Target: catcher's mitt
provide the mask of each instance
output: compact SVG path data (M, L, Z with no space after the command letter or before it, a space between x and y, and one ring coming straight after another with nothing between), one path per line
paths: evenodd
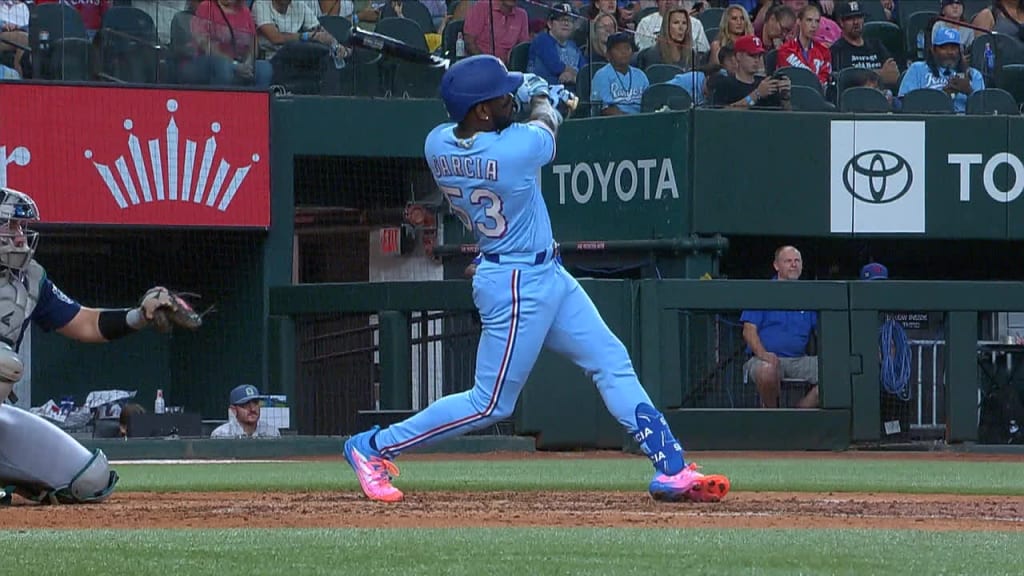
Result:
M171 332L175 326L195 330L202 326L204 313L197 313L186 297L199 298L196 294L175 292L163 287L154 287L147 291L140 301L140 308L158 332L165 333Z

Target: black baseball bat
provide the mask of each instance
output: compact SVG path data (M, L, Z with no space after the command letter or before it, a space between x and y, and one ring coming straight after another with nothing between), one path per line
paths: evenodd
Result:
M381 34L360 29L354 26L346 26L340 25L339 19L329 19L329 17L321 17L321 23L324 27L340 44L352 48L362 48L413 63L436 67L448 68L450 64L448 60L409 45L397 39Z

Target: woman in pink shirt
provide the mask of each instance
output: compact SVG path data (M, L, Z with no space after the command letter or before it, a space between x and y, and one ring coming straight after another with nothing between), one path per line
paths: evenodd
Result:
M218 85L255 85L259 87L269 87L272 71L269 61L256 61L256 32L254 20L250 11L242 0L203 0L199 5L191 22L191 29L197 50L196 58L187 64L183 75L186 83Z

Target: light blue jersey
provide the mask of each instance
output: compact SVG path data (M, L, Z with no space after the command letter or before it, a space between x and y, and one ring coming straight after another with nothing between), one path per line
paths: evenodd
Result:
M535 123L514 123L503 131L478 133L473 138L462 140L454 135L455 123L447 123L437 127L427 136L424 152L435 179L454 211L475 236L481 252L485 254L533 254L549 248L554 244L551 223L540 188L540 168L555 158L555 140L550 130Z

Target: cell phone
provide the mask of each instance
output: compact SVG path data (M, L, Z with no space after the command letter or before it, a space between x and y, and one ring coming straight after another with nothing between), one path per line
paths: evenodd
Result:
M785 75L777 71L771 75L771 79L776 80L780 80L786 77L785 76Z

